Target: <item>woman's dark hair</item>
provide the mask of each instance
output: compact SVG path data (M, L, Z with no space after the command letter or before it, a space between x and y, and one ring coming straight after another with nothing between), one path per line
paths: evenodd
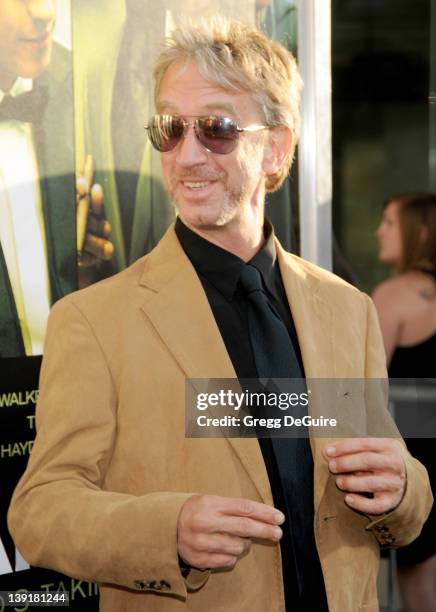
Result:
M384 208L393 203L397 203L399 220L403 250L402 260L399 267L399 272L405 272L411 269L422 268L436 269L436 194L423 192L418 193L403 193L392 196L385 202Z

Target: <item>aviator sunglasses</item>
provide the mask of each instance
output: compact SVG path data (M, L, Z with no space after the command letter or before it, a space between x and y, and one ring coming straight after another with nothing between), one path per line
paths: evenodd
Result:
M209 151L216 154L228 154L235 150L238 144L239 136L242 132L254 132L270 128L267 126L255 124L243 128L239 127L234 119L227 117L213 115L197 117L193 122L189 122L179 115L156 114L151 119L148 124L144 126L148 133L151 143L156 150L164 153L173 150L185 135L188 128L193 125L195 136L201 144Z

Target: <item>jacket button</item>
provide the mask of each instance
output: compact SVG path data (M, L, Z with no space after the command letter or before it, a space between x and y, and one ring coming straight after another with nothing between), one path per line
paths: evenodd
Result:
M162 589L171 589L171 585L165 580L161 580L160 583Z
M135 580L134 583L134 587L138 589L142 590L146 588L146 584L142 581L138 580Z

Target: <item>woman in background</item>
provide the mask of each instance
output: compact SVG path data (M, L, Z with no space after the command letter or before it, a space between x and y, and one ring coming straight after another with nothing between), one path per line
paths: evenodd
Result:
M386 201L382 220L377 232L379 244L379 260L394 267L395 275L380 284L374 292L373 297L378 313L386 351L388 369L390 378L436 378L436 194L412 193L395 196ZM415 542L397 551L399 585L406 612L436 612L436 512L434 508L421 534ZM436 491L436 439L411 438L406 441L411 453L427 467L434 495Z

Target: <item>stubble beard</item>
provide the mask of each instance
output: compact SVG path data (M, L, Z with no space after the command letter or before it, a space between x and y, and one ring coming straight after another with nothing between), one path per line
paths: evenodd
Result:
M229 183L227 176L214 176L202 171L197 174L198 180L219 180L223 187L222 203L217 218L211 222L198 224L205 229L210 229L214 227L222 227L228 224L237 214L239 210L244 208L249 203L258 181L256 174L258 169L255 163L251 157L249 151L245 151L243 154L245 158L242 166L243 172L239 186L232 187ZM169 192L174 205L177 212L183 220L182 206L180 206L175 196L177 180L171 184L172 189ZM178 177L179 180L184 177Z

